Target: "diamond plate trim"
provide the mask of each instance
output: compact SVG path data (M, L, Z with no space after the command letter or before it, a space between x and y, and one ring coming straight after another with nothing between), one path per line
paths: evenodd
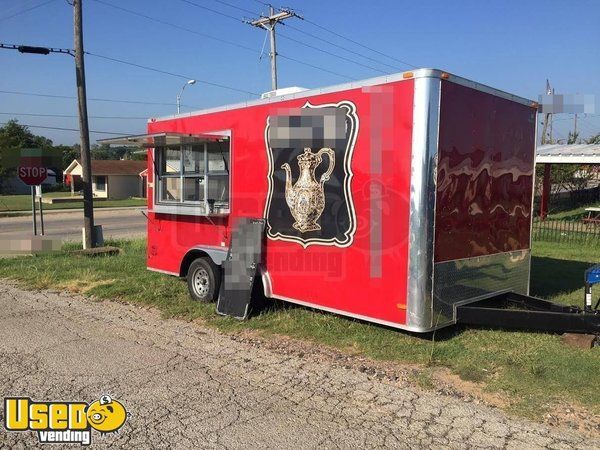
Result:
M530 272L530 250L521 250L491 255L443 262L434 264L434 328L456 322L455 309L457 305L469 303L501 293L510 291L527 295Z

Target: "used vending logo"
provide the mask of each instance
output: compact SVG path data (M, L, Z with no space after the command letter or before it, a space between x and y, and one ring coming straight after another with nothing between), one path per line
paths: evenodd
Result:
M7 431L36 431L40 443L78 443L82 445L90 445L92 428L101 433L108 433L115 432L121 428L127 419L128 414L123 404L107 395L103 395L100 399L88 404L83 402L34 402L30 398L16 397L9 397L4 399L4 423Z

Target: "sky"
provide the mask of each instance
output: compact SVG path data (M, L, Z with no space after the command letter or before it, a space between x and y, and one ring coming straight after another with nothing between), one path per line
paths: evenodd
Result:
M534 100L544 91L547 77L557 94L595 94L595 113L579 116L578 125L584 138L600 132L600 0L463 0L459 1L349 0L342 1L288 0L282 5L293 9L307 20L292 18L277 28L279 87L295 86L318 88L411 69L411 66L441 69ZM97 56L85 55L90 130L126 134L145 133L147 118L176 113L175 99L186 79L197 79L198 83L187 87L182 97L182 112L256 99L258 94L271 90L267 32L242 22L268 12L264 3L254 0L84 0L84 47L88 52L162 70L169 75L115 62ZM23 124L77 129L76 99L9 94L5 91L72 97L76 95L73 57L61 54L35 55L0 49L0 123L15 117ZM63 48L73 48L72 7L64 0L0 0L0 42ZM31 127L31 131L51 138L56 145L78 143L78 132ZM554 133L556 139L564 139L573 125L573 115L554 115ZM92 99L126 100L161 104L140 104L97 101ZM73 117L29 116L25 114L59 114ZM109 134L91 133L92 142ZM206 81L235 89L227 89L202 82Z

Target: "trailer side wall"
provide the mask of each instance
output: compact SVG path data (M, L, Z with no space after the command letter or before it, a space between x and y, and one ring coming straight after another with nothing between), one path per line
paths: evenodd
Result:
M456 83L442 80L441 90L435 221L434 266L434 301L441 305L450 305L449 309L437 308L452 318L452 305L476 300L495 292L512 291L527 293L529 276L531 210L534 169L536 110L530 106Z
M231 200L229 217L221 218L161 214L150 211L148 263L148 268L178 274L185 253L195 247L227 248L235 220L239 217L267 217L263 278L268 296L395 326L406 324L409 195L410 191L414 80L409 79L290 100L275 101L259 105L152 122L148 124L149 132L209 133L227 130L231 137ZM335 160L335 170L348 166L346 178L349 190L347 198L333 178L324 182L326 207L319 219L321 231L304 231L293 238L278 235L280 229L289 234L294 220L285 199L286 172L281 161L277 162L277 155L287 154L292 186L299 181L300 169L296 154L301 154L303 149L289 148L271 149L268 142L269 126L273 125L272 117L298 114L299 109L351 104L355 111L356 143ZM318 241L326 230L346 227L347 219L337 220L348 206L354 211L353 226L339 241ZM330 162L324 155L314 174L318 180ZM269 212L269 198L280 205ZM311 150L315 153L324 145L316 143ZM276 230L270 220L285 225ZM150 186L150 199L155 186Z

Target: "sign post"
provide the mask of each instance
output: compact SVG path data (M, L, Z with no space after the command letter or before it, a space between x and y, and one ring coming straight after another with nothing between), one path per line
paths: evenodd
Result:
M32 209L33 230L33 235L37 237L37 226L36 213L35 190L35 186L31 185L30 187L31 189Z
M29 161L22 159L21 164L18 168L18 176L24 183L31 186L32 209L33 229L33 236L37 235L36 204L36 191L35 186L39 186L45 179L47 175L47 171L46 167L41 166L41 158L39 158L39 162L36 158L29 158ZM41 197L40 199L40 210L41 208ZM43 233L43 225L42 226L42 235ZM40 188L40 194L41 192L41 186ZM41 218L43 224L43 218L42 219Z
M40 222L41 234L43 237L45 233L44 230L44 223L43 210L42 189L42 185L37 185L39 186L35 186L36 194L36 196L39 201L39 208Z

